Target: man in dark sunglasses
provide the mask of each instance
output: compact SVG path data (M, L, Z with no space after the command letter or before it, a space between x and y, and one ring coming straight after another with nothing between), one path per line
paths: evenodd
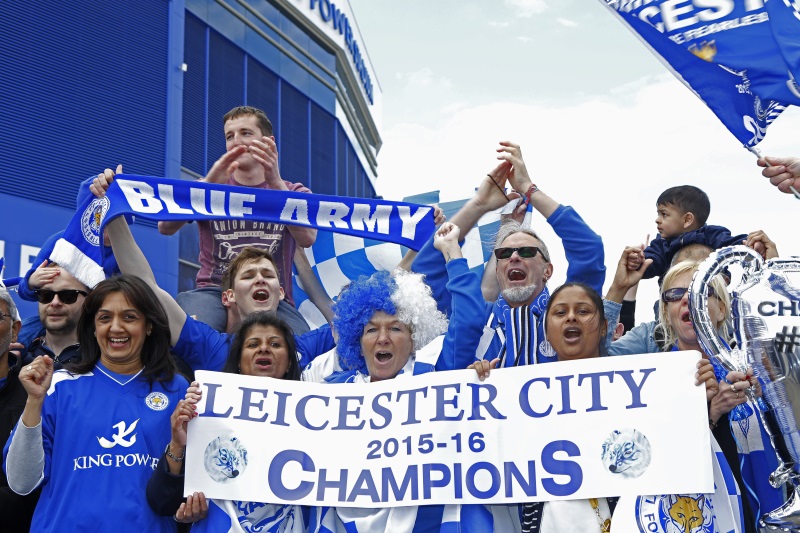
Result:
M58 267L58 273L50 277L51 281L34 292L38 302L38 315L44 329L44 334L34 339L29 347L26 362L40 355L47 355L52 358L57 369L80 356L80 347L78 343L77 326L83 302L89 291L88 287L79 281L63 268ZM51 264L47 266L51 269L55 266Z
M548 248L534 231L513 220L502 225L495 242L494 255L486 266L487 273L494 273L496 281L485 275L482 290L487 303L484 336L476 351L476 359L500 359L499 365L506 367L556 360L556 355L545 339L542 319L549 293L545 285L554 273ZM605 278L604 253L601 239L571 207L561 205L538 188L530 179L518 145L502 141L497 151L500 164L483 179L475 195L451 220L464 236L475 226L481 217L517 198L523 199L510 218L521 219L528 206L539 212L561 239L568 260L567 281L580 281L600 292ZM413 264L413 271L423 273L443 311L447 311L443 302L451 301L446 285L448 277L440 255L429 242L420 252Z

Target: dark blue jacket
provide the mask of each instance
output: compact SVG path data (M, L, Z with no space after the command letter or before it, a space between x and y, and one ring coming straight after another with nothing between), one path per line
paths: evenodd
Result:
M645 258L653 259L653 263L646 269L643 279L658 277L660 283L663 276L669 270L673 256L683 247L690 244L702 244L717 249L741 243L747 238L747 234L731 236L729 229L720 226L704 225L696 230L690 231L669 239L663 239L659 234L644 251Z

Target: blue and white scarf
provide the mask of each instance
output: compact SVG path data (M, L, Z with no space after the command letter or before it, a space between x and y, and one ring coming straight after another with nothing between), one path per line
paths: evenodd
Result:
M484 329L484 333L476 353L478 359L489 359L500 358L500 367L508 367L535 364L539 362L552 362L557 360L557 355L545 338L544 329L544 315L549 297L549 292L546 286L542 292L531 304L512 308L501 294L493 306Z
M124 215L134 215L153 220L176 221L242 219L304 226L401 244L418 251L435 230L432 207L402 202L307 194L292 192L132 175L118 175L103 198L88 197L67 226L63 236L56 244L51 259L65 267L82 282L91 287L104 279L102 239L103 229L109 220Z

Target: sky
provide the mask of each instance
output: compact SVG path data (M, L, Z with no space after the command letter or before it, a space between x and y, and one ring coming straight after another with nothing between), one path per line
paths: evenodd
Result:
M382 147L378 155L377 193L390 200L438 189L443 201L468 198L485 175L497 164L495 150L502 139L519 143L531 180L555 200L573 207L604 240L607 288L623 248L655 237L656 198L668 187L689 183L705 190L712 202L708 223L727 227L735 235L763 229L777 245L781 256L800 255L800 241L796 233L800 201L773 188L755 164L755 156L746 150L693 93L686 88L597 0L349 0L382 92ZM770 128L759 146L765 155L800 155L800 109L790 107ZM534 214L533 226L550 248L555 271L550 287L564 283L567 264L558 239L541 216ZM652 304L659 297L655 279L640 283L637 322L653 319Z

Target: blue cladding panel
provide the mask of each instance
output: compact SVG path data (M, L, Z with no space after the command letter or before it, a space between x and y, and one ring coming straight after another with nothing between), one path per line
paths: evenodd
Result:
M243 51L215 32L211 30L209 47L208 104L208 134L206 171L225 151L225 142L222 117L234 107L242 105L245 101L244 86L244 63L245 57Z
M344 196L348 194L347 187L347 174L348 170L347 161L347 150L350 145L346 135L341 125L337 124L337 172L337 194Z
M279 79L277 75L250 57L248 57L247 70L247 105L253 106L262 109L273 124L273 130L277 133Z
M7 194L74 209L77 186L82 179L109 166L122 162L128 172L159 175L164 173L166 115L168 4L167 0L131 0L124 2L97 2L78 9L73 2L51 1L25 2L0 2L0 45L5 52L0 55L0 86L4 91L0 102L0 153L0 189Z
M182 116L182 165L199 174L203 174L206 166L205 155L206 119L205 87L206 67L206 25L197 18L187 12L185 22L185 38L184 61L187 65L187 70L184 75L183 107Z
M319 194L336 195L335 172L335 147L336 121L334 117L318 106L311 103L311 137L310 142L311 186L313 191Z
M288 84L282 82L281 93L281 124L280 137L278 141L280 148L280 164L281 174L285 180L309 184L309 166L308 162L309 154L309 102L308 98Z
M356 187L357 175L360 168L360 165L354 150L353 150L352 146L348 145L347 183L347 196L357 196L357 189Z

